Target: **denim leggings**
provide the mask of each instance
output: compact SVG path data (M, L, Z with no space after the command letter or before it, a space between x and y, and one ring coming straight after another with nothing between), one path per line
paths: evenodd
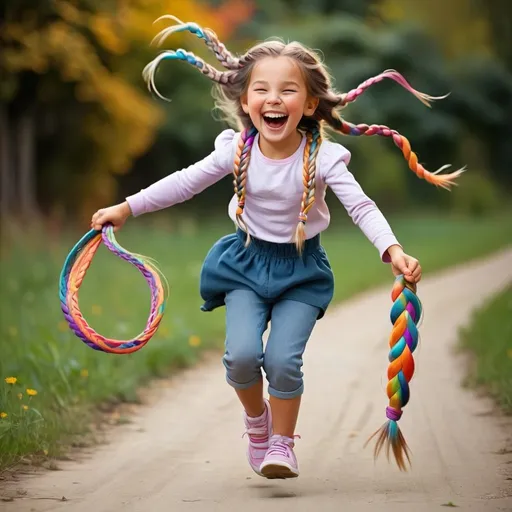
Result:
M262 375L262 366L269 384L268 393L278 398L289 399L302 395L304 389L302 367L303 362L302 357L306 345L319 315L320 308L296 300L284 299L272 302L264 299L251 290L237 289L227 293L225 298L226 310L226 348L223 360L226 371L227 382L236 389L247 389L256 383ZM262 338L270 320L271 326L269 336L264 351Z

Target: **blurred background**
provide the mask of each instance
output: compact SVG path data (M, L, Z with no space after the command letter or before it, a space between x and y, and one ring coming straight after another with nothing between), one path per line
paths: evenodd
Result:
M95 0L5 0L0 8L0 65L1 291L0 376L16 376L18 385L37 389L41 418L20 415L0 437L6 454L57 451L61 435L82 430L78 405L136 400L136 387L154 375L167 375L172 368L192 363L202 348L219 348L223 338L223 312L201 313L197 283L202 260L214 240L234 229L225 212L233 189L229 177L185 204L129 222L117 237L128 250L156 258L172 287L163 326L144 350L131 356L105 356L89 349L70 333L59 309L58 278L67 253L88 228L92 213L211 153L215 137L226 127L212 116L211 82L183 62L164 62L157 76L158 89L173 101L166 103L151 96L141 77L142 68L160 51L148 43L168 22L152 22L165 13L212 28L233 53L244 53L250 45L271 36L300 41L321 52L339 91L347 91L389 67L401 72L416 89L435 96L451 94L428 109L397 84L388 80L373 86L342 113L349 122L386 124L406 136L425 167L432 171L446 164L469 168L452 192L435 189L410 173L400 151L389 139L333 136L352 151L351 171L387 216L407 251L419 258L427 273L481 255L510 243L512 236L512 4L505 0ZM107 336L125 338L139 333L149 311L149 290L138 273L103 249L99 251L81 289L81 310L93 327ZM365 288L390 281L391 276L368 241L351 224L334 196L329 196L333 228L323 237L337 276L336 300L344 299ZM218 62L197 37L187 33L170 36L163 48L191 50L215 66ZM16 408L20 399L10 384L0 394L0 409Z
M3 7L0 103L2 216L43 216L59 223L87 220L94 209L113 203L177 169L185 167L212 151L214 138L225 126L212 118L211 82L190 66L179 62L163 63L158 76L158 88L173 102L167 103L151 98L140 75L143 68L160 50L148 43L168 22L152 23L162 14L171 13L185 21L194 21L215 31L232 51L242 53L254 42L276 35L286 40L298 40L322 52L339 91L347 91L389 67L400 71L417 89L433 95L451 94L429 110L392 81L375 85L343 113L353 123L385 123L406 135L425 166L432 171L449 162L454 169L469 165L460 190L453 194L444 194L426 187L407 171L399 150L388 140L342 140L353 152L352 170L372 197L384 208L444 207L474 214L497 207L512 186L512 123L512 8L507 0L315 0L182 0L178 2L149 0L85 1L62 0L34 2L19 0L5 2ZM223 214L232 183L227 180L194 200L193 211L205 205ZM169 37L163 48L185 48L202 56L211 64L218 64L196 37L188 34Z

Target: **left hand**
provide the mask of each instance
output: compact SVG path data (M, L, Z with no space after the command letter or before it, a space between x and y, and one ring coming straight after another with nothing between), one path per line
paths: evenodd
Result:
M403 249L397 245L393 245L388 250L391 260L392 271L395 276L403 274L407 282L417 283L421 280L422 270L418 260L415 258L404 253Z

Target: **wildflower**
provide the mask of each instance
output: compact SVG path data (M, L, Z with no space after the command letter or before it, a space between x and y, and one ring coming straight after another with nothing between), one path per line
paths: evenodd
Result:
M86 369L82 369L80 372L81 377L86 378L89 376L88 370Z
M28 388L27 390L26 388L26 392L29 396L33 396L37 395L37 391L34 389Z
M17 382L17 378L15 377L8 377L4 379L7 384L15 384Z
M0 412L0 418L3 419L7 417L9 415L5 412Z
M24 411L25 409L25 411L29 409L29 406L28 405L23 405L22 407Z
M23 397L23 395L21 392L17 394L17 396L21 401Z
M201 344L201 340L199 336L195 335L191 335L193 336L190 336L188 341L190 346L195 347L199 346Z

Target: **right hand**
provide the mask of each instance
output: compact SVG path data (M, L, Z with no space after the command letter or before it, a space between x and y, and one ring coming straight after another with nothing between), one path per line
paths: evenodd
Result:
M123 226L128 217L131 215L131 211L127 201L113 206L98 210L92 217L91 222L91 228L100 231L105 223L110 223L113 225L114 232Z

